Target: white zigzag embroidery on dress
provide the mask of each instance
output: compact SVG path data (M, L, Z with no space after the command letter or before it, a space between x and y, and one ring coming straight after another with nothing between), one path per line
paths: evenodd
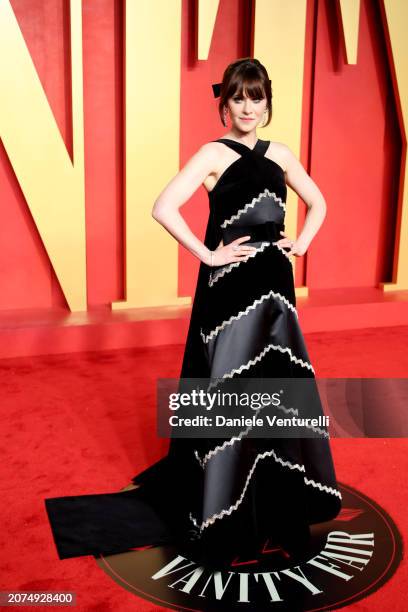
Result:
M294 355L289 347L283 347L279 345L269 344L263 351L252 360L249 360L248 363L243 365L227 374L223 375L223 378L227 378L231 377L235 373L241 373L243 369L247 369L258 361L265 355L267 351L271 349L278 350L283 353L288 353L291 360L300 365L309 369L314 372L312 365L308 362L303 361L302 359L298 358Z
M213 514L210 518L206 520L199 526L198 523L190 512L190 518L194 524L201 531L210 525L214 523L216 519L220 519L227 515L231 515L232 512L237 509L242 502L249 483L258 461L268 456L272 456L275 460L283 466L292 469L297 469L300 471L305 472L305 465L293 464L278 457L273 449L270 451L266 451L257 455L252 467L249 472L241 494L238 500L226 510L226 508L217 514ZM308 478L305 475L303 479L306 485L312 485L320 490L336 496L342 499L341 492L333 488Z
M298 316L297 310L286 297L279 293L272 290L266 294L262 295L259 299L256 300L244 310L239 312L237 315L233 315L228 319L224 321L213 330L207 335L204 334L200 328L200 333L202 338L205 343L207 343L224 328L235 320L239 320L242 316L248 314L249 311L254 309L265 300L272 296L281 300L289 309L293 311L296 316Z
M214 456L219 452L224 450L228 446L232 446L235 442L242 441L242 438L254 427L251 425L244 430L239 433L238 436L233 436L230 440L226 440L222 445L217 446L212 449L201 458L200 457L197 450L194 450L194 454L201 467L204 468L206 463ZM311 429L317 433L323 434L325 437L329 438L329 434L323 429L306 424L305 427ZM298 414L298 410L293 408L287 408L283 406L275 406L278 408L283 410L286 414L293 413L296 417ZM259 411L256 411L255 414L257 415Z
M271 243L277 248L278 248L290 261L292 256L288 255L288 254L282 246L277 244L276 242Z
M191 512L190 511L189 517L190 519L193 523L195 527L199 528L198 522L196 520L193 516Z
M199 526L200 532L209 525L214 523L216 519L220 519L227 515L231 515L232 512L237 509L242 502L244 497L253 473L259 460L268 456L273 458L284 467L289 467L291 470L296 469L302 472L306 471L304 465L296 464L284 460L277 455L273 449L270 451L266 451L257 455L249 472L241 494L238 500L226 510L222 510L220 513L212 515L209 519L206 520ZM197 527L197 522L190 513L190 518Z
M194 454L201 467L204 468L209 459L220 451L225 449L228 445L231 446L236 442L241 440L243 436L247 434L249 430L252 426L248 429L244 430L236 437L234 437L227 441L223 443L224 444L213 449L206 454L202 460L199 455L197 450L194 450Z
M210 277L208 284L211 288L216 281L234 268L238 266L242 263L248 260L242 260L240 261L234 262L225 266L222 270L217 271L214 275ZM256 254L264 250L266 246L270 246L271 242L262 242L261 246L257 247L256 250L248 255L248 259L256 256Z
M205 464L214 456L219 452L223 450L228 446L232 446L236 442L241 440L254 426L250 425L245 430L241 431L238 435L226 441L221 445L214 448L204 455L202 459L200 457L197 450L194 450L194 454L201 467L204 468ZM293 408L287 408L283 406L275 406L282 410L287 414L292 412L295 416L298 414L298 410ZM258 416L259 410L256 410L254 415Z
M206 453L202 459L200 457L197 450L194 451L194 455L201 467L204 468L206 463L219 452L224 450L228 446L233 446L237 442L242 442L243 435L248 433L248 431L252 429L252 425L251 425L239 433L238 436L235 436L229 440L227 440L219 446L217 446ZM295 408L288 408L288 409L283 406L276 406L283 409L286 413L291 412L295 412ZM254 414L258 415L259 411L258 409ZM280 461L280 459L276 458L276 461Z
M250 208L253 208L263 197L268 196L272 196L278 204L282 207L285 212L286 208L285 204L280 197L277 196L274 192L270 192L266 187L265 190L258 195L258 196L253 198L252 201L248 203L241 209L235 214L230 217L230 219L225 220L221 225L222 228L225 228L236 220Z
M247 363L242 365L238 368L231 370L231 372L227 373L222 376L223 379L227 378L231 378L237 373L241 373L245 369L249 369L249 367L259 361L270 349L277 350L283 353L288 353L291 360L300 365L309 369L314 373L314 369L312 365L308 362L306 362L299 358L294 355L289 347L283 347L279 345L270 344L265 347L261 353L257 355L254 359L249 360ZM219 384L218 379L216 382L212 382L208 385L207 390L209 390L215 387Z
M319 482L314 481L313 479L309 479L306 477L304 477L304 480L307 485L311 485L320 490L338 496L341 500L342 498L341 492L331 487L326 486L328 485L323 485Z

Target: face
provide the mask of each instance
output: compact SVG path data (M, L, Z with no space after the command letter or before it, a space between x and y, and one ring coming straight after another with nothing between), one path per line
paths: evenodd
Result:
M249 132L255 129L259 123L263 120L265 111L267 107L267 101L265 97L258 99L253 99L247 96L244 91L241 97L237 94L232 97L228 100L228 111L233 127L243 132Z

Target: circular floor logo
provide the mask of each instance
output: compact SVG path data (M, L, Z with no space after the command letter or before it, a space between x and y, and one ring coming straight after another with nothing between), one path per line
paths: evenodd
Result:
M292 562L287 552L266 542L258 559L235 559L228 569L217 571L201 565L174 547L155 547L97 558L97 564L120 585L137 596L169 609L207 612L243 610L263 612L271 607L277 611L320 611L337 609L363 598L377 589L393 575L402 557L402 543L400 535L390 516L372 500L349 486L338 484L343 497L343 510L335 520L312 526L312 544L304 558Z

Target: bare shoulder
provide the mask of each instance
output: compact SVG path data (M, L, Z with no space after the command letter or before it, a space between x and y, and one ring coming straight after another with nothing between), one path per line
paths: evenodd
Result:
M209 142L202 145L199 150L200 154L205 161L207 172L207 174L203 181L203 184L207 191L212 191L221 175L225 170L229 164L236 160L240 155L220 142Z
M265 156L279 164L286 173L290 164L291 160L294 156L292 152L286 144L281 142L275 141L270 141L269 146L265 154Z
M217 145L218 143L207 142L201 145L189 158L179 173L181 178L186 178L190 181L200 180L201 184L206 178L218 168L220 161L220 157L221 153Z
M189 161L189 165L194 164L194 166L201 169L205 176L215 171L219 167L220 161L222 158L222 149L219 147L220 143L208 142L201 145L192 156Z
M201 158L206 160L209 162L213 162L218 163L222 154L223 148L221 143L215 142L206 142L198 149L197 153Z

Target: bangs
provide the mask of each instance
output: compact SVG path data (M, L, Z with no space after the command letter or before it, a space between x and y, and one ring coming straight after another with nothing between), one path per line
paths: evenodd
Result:
M231 97L237 95L242 97L244 93L250 98L255 99L260 99L266 97L265 92L263 86L262 80L258 78L252 79L247 79L243 78L231 84L231 89L232 91L228 97Z

